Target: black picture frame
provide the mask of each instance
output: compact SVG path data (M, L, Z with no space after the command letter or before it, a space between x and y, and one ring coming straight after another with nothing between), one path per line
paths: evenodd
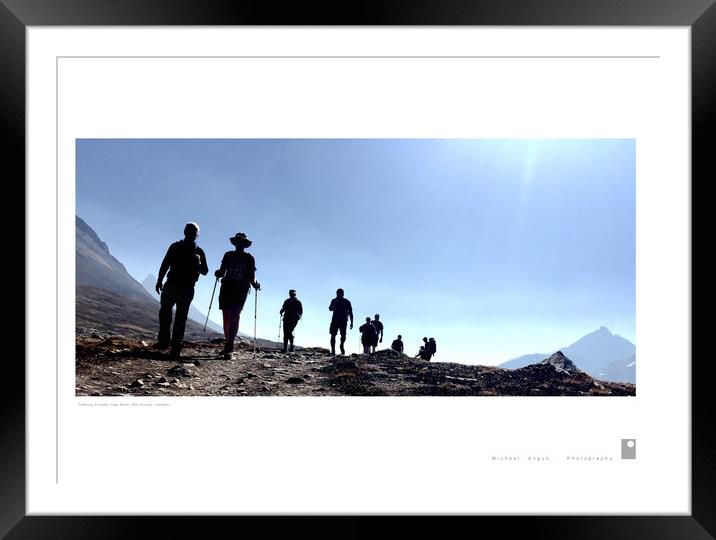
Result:
M351 3L288 3L284 7L265 1L195 0L0 0L0 99L3 158L7 185L18 185L25 172L25 31L28 26L137 25L508 25L628 26L690 26L692 41L692 202L704 202L693 193L716 176L708 140L713 140L716 103L716 7L713 0L632 0L626 3L603 0L477 0L391 0ZM285 537L304 533L316 537L340 538L379 535L394 530L402 536L457 536L464 527L472 534L533 538L713 538L716 533L716 479L713 448L715 426L710 414L710 388L714 370L711 359L695 355L698 331L704 324L692 316L692 448L692 516L580 516L424 517L400 518L369 516L204 517L72 516L25 516L25 365L18 360L25 355L24 342L17 337L8 343L2 369L6 383L0 392L0 535L9 538L130 538L158 534L164 537L214 537L224 526L232 534L259 534L263 537ZM2 264L3 283L17 283L20 272L17 226L13 232L12 263L8 256ZM8 306L13 306L11 324L16 327L24 297L15 285L4 294ZM24 222L24 205L13 203L14 223ZM697 303L706 303L710 288L701 280ZM692 267L696 270L693 240L702 229L692 220Z

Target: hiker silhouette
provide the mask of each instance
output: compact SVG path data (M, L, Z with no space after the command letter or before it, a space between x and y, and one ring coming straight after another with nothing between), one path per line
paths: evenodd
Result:
M175 242L170 245L161 263L155 288L160 297L159 323L160 327L155 348L164 349L171 346L171 357L180 357L188 312L194 295L194 288L200 274L205 275L209 272L204 251L196 245L196 240L199 235L199 227L195 222L190 222L185 225L184 232L184 239ZM170 329L172 322L172 310L176 304L173 331L170 335ZM163 283L166 274L167 280Z
M402 353L404 352L404 345L402 339L402 335L398 335L397 339L394 340L391 345L391 349L397 352Z
M283 352L287 352L288 343L290 342L290 351L294 352L294 337L293 332L298 322L301 318L303 313L302 303L297 299L295 290L291 289L289 292L289 297L284 302L280 311L280 313L283 317L284 340L283 341Z
M431 350L431 346L427 337L423 337L422 340L424 345L420 347L419 353L415 357L419 357L424 360L430 360L432 355Z
M332 318L329 329L331 337L330 341L331 347L331 354L335 354L335 342L337 333L340 331L341 335L340 342L340 348L341 354L345 355L345 350L344 346L346 338L346 330L348 318L350 320L350 329L353 329L353 314L351 302L345 298L343 289L339 288L336 292L336 296L331 302L328 309L333 312Z
M427 344L429 353L431 359L436 353L436 342L434 338L430 337Z
M374 344L377 340L377 333L376 329L374 325L371 321L370 317L366 317L366 322L358 328L361 335L361 342L363 346L363 353L367 354L371 353L371 346L374 350Z
M379 319L380 319L380 315L375 313L374 319L371 323L375 326L376 334L373 343L371 344L372 348L372 352L375 352L377 346L379 342L382 343L384 327L382 323Z
M244 233L238 233L228 240L235 246L235 250L226 252L222 259L220 267L214 274L217 278L222 278L219 296L219 308L223 314L223 326L225 338L225 344L223 350L219 354L225 358L231 358L234 347L234 343L239 327L241 313L251 286L256 290L260 290L260 285L255 276L256 269L254 256L244 250L253 244Z

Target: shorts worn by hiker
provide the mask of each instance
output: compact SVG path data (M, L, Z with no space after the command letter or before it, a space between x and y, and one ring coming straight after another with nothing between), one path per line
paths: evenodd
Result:
M235 308L242 310L246 301L250 287L250 282L248 281L223 278L220 289L219 298L219 310L225 310Z
M336 335L340 331L341 336L346 336L347 328L347 321L333 320L330 325L329 330L330 335Z
M172 351L177 352L181 350L189 308L194 295L194 283L177 283L176 281L168 280L163 287L160 299L160 309L159 316L160 328L157 341L161 344L171 344ZM170 339L170 329L172 321L172 310L176 304L176 312L174 318L174 322L173 331Z

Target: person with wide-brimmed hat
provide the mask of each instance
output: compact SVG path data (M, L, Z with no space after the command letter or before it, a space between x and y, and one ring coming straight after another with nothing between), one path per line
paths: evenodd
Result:
M248 239L246 233L238 233L228 240L235 246L235 250L226 252L222 259L220 268L215 273L216 278L222 278L219 296L219 308L223 314L223 325L226 342L221 354L226 358L230 358L233 351L235 339L238 333L240 316L251 285L258 291L260 286L255 277L256 268L254 257L244 250L252 245L252 241Z

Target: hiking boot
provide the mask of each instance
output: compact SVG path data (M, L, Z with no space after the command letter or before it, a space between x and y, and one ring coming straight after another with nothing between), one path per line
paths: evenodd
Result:
M176 360L180 359L181 358L180 349L171 348L169 355L171 359Z
M154 343L152 346L153 349L161 350L165 350L169 348L170 347L170 343L166 342L159 342Z
M289 349L290 352L294 352L294 347L292 344Z

